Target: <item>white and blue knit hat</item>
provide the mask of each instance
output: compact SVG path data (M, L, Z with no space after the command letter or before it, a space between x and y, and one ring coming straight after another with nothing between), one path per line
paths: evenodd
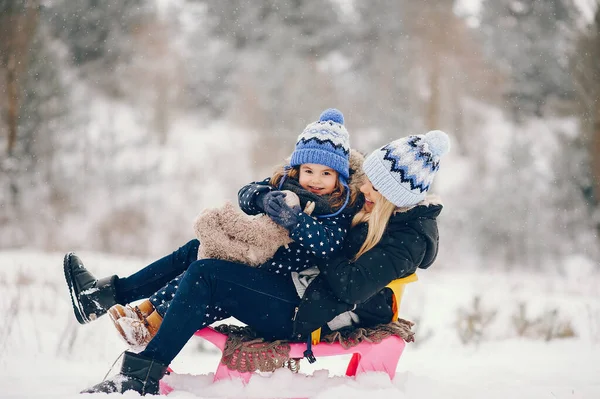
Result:
M450 145L448 135L440 130L433 130L424 135L413 135L393 141L370 154L364 162L363 168L366 175L374 187L387 199L398 207L406 207L415 205L424 199L433 181L435 175L439 168L440 158L449 151Z
M293 167L308 163L325 165L337 171L345 180L349 180L349 156L350 152L349 135L344 125L344 118L342 113L338 109L330 108L321 113L319 120L309 124L299 136L294 151L291 156L290 166Z

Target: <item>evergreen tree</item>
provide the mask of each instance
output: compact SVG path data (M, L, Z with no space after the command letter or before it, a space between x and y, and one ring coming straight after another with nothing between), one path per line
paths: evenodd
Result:
M551 98L569 101L573 99L574 89L568 66L568 51L570 47L577 14L572 0L483 0L482 7L481 28L485 53L489 59L495 63L509 81L503 95L509 103L512 120L519 121L529 115L543 116L545 110L545 106Z
M47 4L46 15L49 19L50 33L63 41L69 50L72 62L76 65L82 65L94 61L101 61L104 67L114 68L116 62L120 59L126 58L133 48L131 34L145 9L146 3L141 0L125 0L121 1L111 0L100 1L96 0L83 0L75 2L64 0L57 0Z
M27 69L23 71L20 81L20 101L17 139L12 152L12 160L8 171L9 179L0 179L3 186L1 203L5 204L0 209L0 219L11 225L11 232L4 230L1 240L8 245L20 245L26 240L44 248L53 235L47 233L47 229L54 229L53 224L69 210L66 199L70 186L64 178L64 164L61 160L61 150L68 141L64 135L69 123L69 101L65 86L60 73L60 59L52 52L43 24L39 25L28 49Z

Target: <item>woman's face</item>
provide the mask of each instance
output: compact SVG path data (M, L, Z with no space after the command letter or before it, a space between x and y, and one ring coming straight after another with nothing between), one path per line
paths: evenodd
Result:
M318 195L323 195L330 194L334 191L338 177L338 172L324 165L316 164L302 164L300 167L299 184L306 190Z
M367 212L371 212L375 203L380 200L382 196L373 186L369 179L365 177L365 181L360 188L360 191L364 194L365 198L365 203L363 209Z

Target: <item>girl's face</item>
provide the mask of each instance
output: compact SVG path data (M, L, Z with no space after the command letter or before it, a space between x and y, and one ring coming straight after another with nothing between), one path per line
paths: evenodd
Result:
M366 212L370 212L373 210L374 204L382 198L382 196L373 186L369 179L365 177L365 182L361 185L360 190L365 196L365 203L363 208Z
M330 194L334 191L338 177L338 172L326 166L318 164L303 164L300 166L299 183L304 189L309 191L318 195L323 195Z

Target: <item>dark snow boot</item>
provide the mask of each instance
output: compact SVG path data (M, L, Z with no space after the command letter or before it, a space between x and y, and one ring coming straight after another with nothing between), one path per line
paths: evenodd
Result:
M131 352L124 352L124 355L120 373L115 376L81 392L82 393L123 393L130 390L135 391L142 395L149 394L155 395L159 394L159 381L167 372L168 366L156 361Z
M64 273L69 289L75 315L79 324L85 324L105 314L109 308L117 303L114 282L117 277L116 275L97 280L90 272L86 270L81 260L73 253L67 253L64 258Z

